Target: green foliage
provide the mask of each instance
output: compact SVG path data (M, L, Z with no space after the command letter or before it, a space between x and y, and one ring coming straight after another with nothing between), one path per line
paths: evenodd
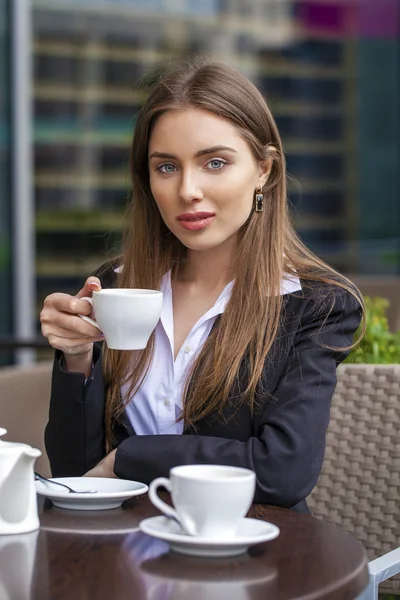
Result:
M379 297L365 297L366 309L366 332L364 337L360 343L350 353L345 362L358 363L381 364L387 364L400 363L400 331L394 333L390 331L386 314L389 303L386 299Z

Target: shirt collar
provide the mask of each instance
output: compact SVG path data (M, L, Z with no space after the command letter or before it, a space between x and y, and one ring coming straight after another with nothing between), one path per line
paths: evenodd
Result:
M291 294L298 291L302 290L300 279L296 276L290 275L285 273L282 278L281 283L280 290L280 295L284 295Z
M281 296L290 294L302 290L300 280L298 277L291 275L285 273L281 281L280 292ZM230 281L225 287L211 310L214 315L221 314L223 313L230 298L234 282L235 281ZM171 271L168 271L162 278L160 289L164 293L164 298L168 298L172 304ZM122 265L114 269L115 272L120 273L123 267Z

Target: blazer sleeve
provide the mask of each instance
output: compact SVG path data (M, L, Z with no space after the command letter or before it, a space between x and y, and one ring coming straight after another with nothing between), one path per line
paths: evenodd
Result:
M53 476L80 476L96 465L105 455L104 428L104 417L105 395L101 364L101 345L96 343L94 347L93 358L94 366L90 375L86 381L83 373L68 372L64 371L60 363L62 352L56 351L53 366L49 418L45 431L45 445Z
M304 310L302 322L295 336L294 343L290 350L282 376L273 392L273 407L271 411L270 397L263 399L264 407L258 420L256 435L245 441L205 435L166 435L132 436L122 441L117 450L114 471L120 478L135 479L147 483L159 476L167 476L171 468L179 464L213 463L245 467L255 471L257 481L254 501L292 507L308 496L316 483L321 469L325 448L325 436L329 420L331 399L336 385L336 366L347 356L347 351L339 349L352 344L354 334L360 323L360 306L351 294L343 291L330 296L335 299L331 310Z

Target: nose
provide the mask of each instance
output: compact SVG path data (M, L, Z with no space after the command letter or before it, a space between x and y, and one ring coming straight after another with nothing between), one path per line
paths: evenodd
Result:
M198 202L202 200L204 195L195 176L192 172L186 172L182 174L179 189L179 195L180 199L187 203Z

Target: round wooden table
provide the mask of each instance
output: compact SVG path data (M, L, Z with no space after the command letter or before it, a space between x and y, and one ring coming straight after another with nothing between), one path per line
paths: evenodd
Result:
M368 583L367 559L363 547L354 537L331 524L293 511L265 505L253 505L249 513L251 517L267 520L279 526L280 534L275 540L252 547L247 554L234 558L196 558L172 553L166 543L146 536L138 530L138 523L144 518L159 514L145 495L128 501L120 509L105 511L75 511L55 508L49 501L39 500L41 527L39 531L21 536L0 537L1 578L0 597L15 600L175 600L248 600L301 598L306 599L351 599L361 593ZM1 584L10 595L1 594Z

